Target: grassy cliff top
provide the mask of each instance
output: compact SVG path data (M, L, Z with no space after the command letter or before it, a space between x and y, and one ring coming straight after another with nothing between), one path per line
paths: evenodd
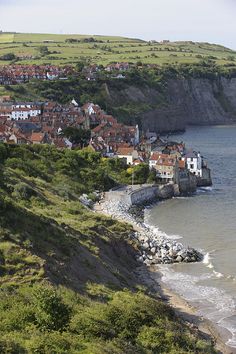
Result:
M106 65L111 62L121 62L126 61L135 63L139 61L144 63L157 64L197 63L203 59L210 59L215 61L219 65L233 65L236 58L236 52L223 46L214 44L193 42L187 41L162 43L153 41L149 42L138 39L119 37L70 34L72 35L46 34L1 33L0 36L0 56L4 55L8 53L13 53L17 56L23 59L18 63L27 64L42 64L47 63L59 65L66 64L73 64L81 60L89 60L93 63ZM50 53L42 57L39 52L39 46L47 46ZM0 60L0 65L7 64L11 62ZM88 42L87 38L93 38L95 42ZM73 43L68 43L68 39L73 39Z

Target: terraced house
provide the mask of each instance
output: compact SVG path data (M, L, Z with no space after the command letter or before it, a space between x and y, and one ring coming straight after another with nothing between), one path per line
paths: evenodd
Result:
M178 179L178 172L179 174L178 167L178 162L175 156L170 155L161 153L153 153L151 157L150 156L149 164L150 168L154 169L156 170L156 174L159 180L164 183L171 182L177 183Z

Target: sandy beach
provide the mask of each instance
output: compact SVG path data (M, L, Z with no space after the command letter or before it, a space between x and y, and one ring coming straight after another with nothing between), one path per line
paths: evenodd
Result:
M205 339L211 339L215 344L215 346L219 354L236 354L236 348L231 348L225 344L231 337L231 333L225 329L202 317L197 314L197 309L177 294L168 288L162 283L161 278L162 276L158 269L158 266L147 267L146 265L140 265L136 271L136 275L143 283L146 286L162 300L168 303L175 311L178 316L182 318L187 325L193 329L200 332ZM135 231L141 232L142 228L131 220L125 220L124 217L118 216L103 209L103 203L97 203L94 207L94 211L115 219L121 222L126 222L131 223Z

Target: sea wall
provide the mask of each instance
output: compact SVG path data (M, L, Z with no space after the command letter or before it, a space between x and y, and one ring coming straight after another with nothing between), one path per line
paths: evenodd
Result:
M174 196L179 195L179 189L177 185L171 183L164 185L146 185L138 187L136 186L132 187L130 186L110 191L105 194L105 199L108 201L121 202L131 206L136 205L145 204L152 201L156 201L160 199L166 199L171 198Z
M149 201L154 200L157 198L157 194L158 188L157 186L149 186L151 187L147 187L141 188L135 191L132 191L129 195L130 200L129 201L131 205L136 205L148 202Z
M190 173L186 172L185 174L180 176L179 181L179 190L181 194L187 194L196 192L197 188L197 180L196 176Z
M203 168L202 169L202 177L197 179L197 186L200 187L212 186L211 170L209 168L205 167Z

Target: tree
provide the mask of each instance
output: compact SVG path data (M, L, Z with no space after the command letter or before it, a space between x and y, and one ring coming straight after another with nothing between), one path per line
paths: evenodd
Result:
M76 69L79 71L77 72L82 72L82 71L86 65L86 62L82 61L80 61L76 63Z
M38 49L40 54L43 56L50 54L50 53L47 46L40 46Z
M0 57L0 61L1 60L9 61L17 59L16 55L13 53L8 53L3 55Z
M78 145L82 148L83 147L87 146L91 136L91 131L89 130L85 130L72 127L68 127L63 130L62 134L70 140L73 144Z

